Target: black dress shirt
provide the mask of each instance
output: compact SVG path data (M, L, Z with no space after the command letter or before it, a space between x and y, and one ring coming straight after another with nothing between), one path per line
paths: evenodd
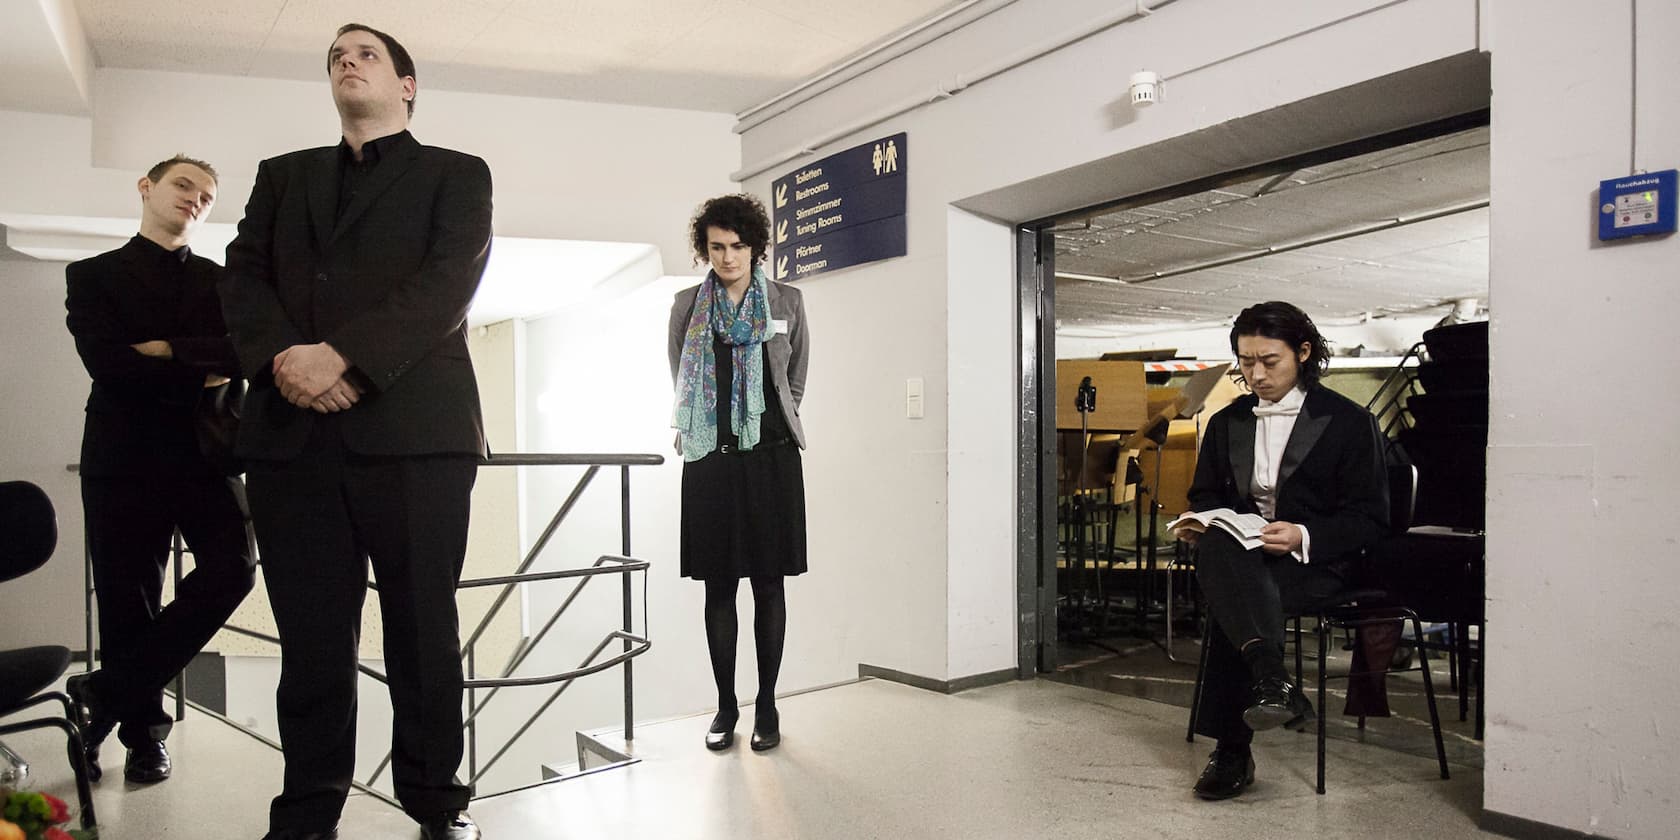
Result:
M401 138L409 138L409 131L404 131L365 142L361 150L362 157L359 161L346 140L339 144L339 165L340 183L337 204L337 216L341 216L370 177L380 162L385 152Z

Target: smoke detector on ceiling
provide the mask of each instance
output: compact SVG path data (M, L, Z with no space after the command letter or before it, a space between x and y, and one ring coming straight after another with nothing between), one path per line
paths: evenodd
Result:
M1154 72L1145 70L1137 72L1131 75L1129 84L1131 103L1134 108L1140 109L1148 107L1158 101L1160 97L1160 87L1161 81L1159 75Z

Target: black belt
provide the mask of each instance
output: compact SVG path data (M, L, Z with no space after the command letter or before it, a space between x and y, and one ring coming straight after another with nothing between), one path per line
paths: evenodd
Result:
M762 441L751 450L743 449L735 444L721 444L716 451L723 454L732 455L741 455L756 451L783 446L793 445L794 441L790 438L772 441Z

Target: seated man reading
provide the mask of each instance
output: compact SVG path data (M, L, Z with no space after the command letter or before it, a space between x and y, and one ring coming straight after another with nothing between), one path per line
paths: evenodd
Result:
M1188 498L1193 512L1224 508L1265 518L1258 548L1246 548L1223 528L1175 528L1178 538L1198 545L1197 569L1212 621L1197 731L1218 743L1194 790L1203 799L1233 798L1254 781L1254 764L1250 749L1253 732L1285 725L1298 730L1314 719L1314 710L1283 664L1284 621L1305 606L1340 591L1363 550L1387 533L1389 506L1381 437L1374 417L1363 408L1319 383L1328 362L1327 345L1310 318L1291 303L1266 302L1243 309L1232 327L1230 341L1249 393L1212 416L1205 434Z

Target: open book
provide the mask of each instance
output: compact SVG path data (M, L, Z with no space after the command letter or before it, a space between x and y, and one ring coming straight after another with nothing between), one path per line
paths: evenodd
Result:
M1240 514L1228 507L1206 511L1185 513L1166 525L1169 531L1187 530L1202 534L1212 527L1217 527L1229 533L1248 551L1262 546L1261 531L1268 523L1266 519L1258 514Z

